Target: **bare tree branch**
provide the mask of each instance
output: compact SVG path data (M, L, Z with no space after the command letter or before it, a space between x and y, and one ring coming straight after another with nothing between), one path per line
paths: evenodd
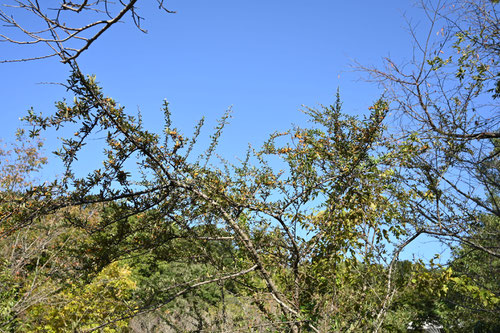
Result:
M138 0L121 1L116 3L108 0L91 2L87 1L63 1L59 6L54 8L40 5L38 1L26 0L12 0L11 4L4 4L5 9L0 9L0 22L4 23L3 29L5 33L0 30L0 41L21 45L45 44L52 52L46 55L27 57L23 56L17 59L2 59L0 62L17 62L37 60L58 56L64 64L78 58L84 52L106 31L124 18L129 13L135 26L142 32L148 32L141 27L142 18L137 11ZM168 13L175 13L164 6L163 1L158 0L159 9ZM80 24L68 24L65 22L74 22L76 21L84 22ZM40 25L47 27L40 29Z

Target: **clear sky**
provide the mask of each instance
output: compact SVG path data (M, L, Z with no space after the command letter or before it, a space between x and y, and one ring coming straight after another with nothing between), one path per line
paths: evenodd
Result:
M156 1L144 1L141 13L146 19L143 25L150 33L142 34L128 20L111 28L79 59L84 72L96 74L108 94L133 111L140 107L147 121L157 124L160 116L159 108L164 97L170 100L175 119L181 127L189 129L195 120L204 115L213 120L229 106L233 105L234 119L226 134L234 145L260 141L270 132L305 120L298 110L303 105L313 106L332 102L336 89L340 86L346 113L362 113L381 94L375 85L360 81L361 74L351 72L350 66L355 60L365 64L379 64L382 57L390 55L402 59L411 57L411 43L405 28L404 13L419 21L421 13L411 7L411 1L334 1L330 0L308 1L189 1L172 0L165 2L176 14L161 13L154 5ZM31 63L1 64L0 88L1 136L6 137L19 125L18 119L31 106L40 111L51 108L54 101L64 95L64 88L37 84L41 82L60 82L65 80L69 69L55 58ZM1 58L13 58L26 54L6 43L0 43Z
M380 65L382 57L390 56L402 62L412 56L412 44L403 15L425 26L424 14L412 6L414 1L388 0L383 1L287 0L264 1L260 0L169 0L164 3L177 14L167 14L159 11L153 0L143 0L139 12L146 19L142 25L150 32L145 35L135 28L127 17L124 23L113 26L79 59L83 72L96 74L106 93L133 112L140 108L147 126L159 130L162 124L161 104L165 98L170 102L175 126L189 133L197 120L203 116L207 117L208 128L213 127L216 120L229 106L233 106L234 116L221 141L220 150L228 160L242 155L248 143L258 146L272 132L289 128L291 124L303 124L306 118L299 111L302 105L315 106L333 102L336 89L340 88L345 113L362 114L381 93L375 84L363 81L361 73L351 71L354 60L366 65ZM21 126L19 120L30 107L42 112L52 112L54 102L66 95L64 88L56 85L41 85L40 82L64 82L68 73L68 67L53 59L28 63L0 64L0 137L9 140L17 127ZM23 56L22 50L6 43L0 43L0 58L8 59ZM54 147L55 137L47 137L48 150Z

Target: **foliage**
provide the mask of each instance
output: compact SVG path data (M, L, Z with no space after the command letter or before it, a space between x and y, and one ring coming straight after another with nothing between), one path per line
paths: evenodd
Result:
M31 110L25 118L34 147L20 140L13 162L3 157L1 167L0 283L0 314L5 330L57 331L94 330L117 331L144 330L149 319L165 329L183 330L192 329L304 332L351 331L404 331L431 323L444 325L448 330L495 330L498 326L498 277L498 123L493 106L498 96L498 33L494 1L463 2L458 8L442 14L442 6L424 6L431 20L431 32L442 19L450 24L438 34L439 44L416 45L422 57L405 68L388 59L388 70L367 69L388 89L384 97L376 101L363 118L345 115L339 94L333 105L305 109L311 123L274 134L258 149L250 148L238 164L215 158L219 141L230 116L230 109L222 116L204 148L200 146L203 118L188 136L172 124L168 102L163 103L164 129L155 134L144 127L140 114L131 115L116 101L106 95L94 76L84 76L75 59L80 51L67 58L63 45L56 52L73 71L65 87L74 95L73 101L58 101L54 112L46 116ZM64 128L75 134L62 140L56 153L65 166L62 177L36 185L29 176L46 162L39 152L38 137ZM422 261L400 262L400 253L423 233L456 247L451 262L445 266ZM105 135L102 162L83 174L75 165L93 139ZM408 125L397 131L388 112L392 108ZM486 196L475 195L473 188L485 190Z
M500 313L500 281L498 277L500 273L500 259L490 256L486 253L468 245L465 245L454 250L454 259L451 266L454 272L450 287L450 291L445 299L450 308L450 322L459 322L461 331L494 332L500 328L498 320ZM476 237L483 246L493 248L498 247L499 220L497 216L486 215L481 217L483 226L480 232Z
M498 106L495 90L498 83L499 64L498 59L498 24L496 4L489 1L474 1L461 1L456 4L441 2L422 2L423 7L429 19L430 30L424 41L417 39L417 32L410 27L414 33L416 55L413 61L407 64L398 64L394 59L387 59L386 70L365 68L371 76L386 88L387 96L404 125L398 129L394 128L394 136L417 139L411 145L419 151L406 167L400 170L401 180L418 195L412 202L413 210L419 214L415 219L416 228L447 243L457 241L467 243L474 242L478 215L486 213L499 216L498 203L490 204L498 199L490 194L498 191L498 182L490 178L488 163L497 156L494 141L499 137ZM491 255L498 256L494 249L487 250ZM484 196L476 195L484 190L488 193Z
M53 296L51 304L39 304L31 308L26 319L30 323L28 331L56 332L92 329L105 323L110 323L104 327L103 332L125 332L129 322L119 319L128 313L133 306L132 297L136 284L131 278L131 272L128 267L114 263L102 270L96 277L86 284L72 283Z
M60 207L76 205L99 209L98 218L89 218L77 210L65 210L65 219L69 226L89 235L72 247L80 267L91 276L116 261L136 257L137 268L149 262L153 274L141 279L153 289L141 296L142 303L135 311L155 309L190 291L200 279L186 280L192 274L207 276L207 281L225 281L224 271L238 281L240 273L257 271L246 287L255 290L269 289L281 312L266 313L272 322L286 321L291 330L312 329L325 318L321 308L327 293L337 291L325 276L337 276L339 283L347 285L351 271L359 263L368 268L387 259L386 244L397 240L405 235L407 193L398 186L393 170L412 150L391 151L392 143L384 139L382 123L389 109L385 102L377 101L371 109L370 115L361 120L341 114L340 97L333 106L306 110L313 122L310 128L297 127L287 132L273 134L260 151L248 153L241 165L226 164L221 168L208 164L226 121L227 114L220 122L205 153L195 158L190 157L202 123L197 127L193 138L184 137L170 122L168 104L164 105L165 129L161 135L143 129L140 118L127 115L117 103L104 95L93 77L85 77L76 69L67 86L76 94L73 105L63 101L56 104L59 111L46 118L32 112L25 118L33 127L31 135L35 137L49 127L59 128L76 122L75 139L64 139L59 154L67 170L60 186L67 191L52 203ZM73 168L75 159L87 140L97 131L107 133L107 145L104 166L83 177L75 176ZM365 307L370 314L360 327L369 327L382 319L375 302L371 300ZM183 273L171 279L160 262ZM369 269L365 275L380 275L380 269ZM379 288L374 290L374 298L387 292ZM273 163L280 163L285 169L276 172ZM341 296L329 305L340 307ZM129 169L130 161L136 161L138 169ZM211 303L209 295L201 295L205 302ZM161 272L161 284L153 271ZM133 173L140 177L141 181L133 181ZM366 278L362 284L376 283Z
M32 220L38 213L32 213L41 206L33 196L36 179L35 175L46 161L40 152L42 141L29 141L22 131L18 131L15 143L11 145L11 149L0 148L0 286L0 329L7 329L15 326L24 310L35 303L45 301L52 291L37 292L46 274L50 274L57 270L58 264L53 261L54 245L61 233L51 229L58 224L52 217L45 218L46 225L33 225Z

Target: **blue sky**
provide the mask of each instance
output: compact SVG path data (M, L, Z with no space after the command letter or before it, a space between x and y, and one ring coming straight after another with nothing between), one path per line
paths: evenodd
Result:
M340 86L346 113L362 113L380 94L376 86L359 80L362 74L350 72L354 60L364 64L379 64L382 57L390 55L403 59L411 56L411 45L402 16L405 12L418 20L420 13L410 6L410 1L356 2L334 1L191 1L170 0L166 5L177 14L163 14L154 5L155 1L144 1L152 7L142 7L141 13L147 20L142 24L150 32L145 35L133 27L128 19L105 33L79 60L84 72L96 74L107 93L135 112L139 106L145 118L153 126L161 120L160 106L164 97L170 101L176 122L182 128L188 129L203 115L213 121L229 106L233 105L234 119L226 134L237 152L249 142L259 143L269 132L305 121L299 110L302 105L313 106L332 102L336 89ZM1 124L2 137L8 136L18 124L18 119L31 106L40 111L50 111L54 101L64 95L64 89L58 86L40 85L39 82L60 82L65 80L68 68L54 59L37 62L1 65L0 110L4 120ZM1 57L12 58L26 54L6 43L1 43L0 50Z
M421 12L412 6L413 1L335 1L331 0L299 1L170 0L165 4L177 14L161 13L155 5L156 1L143 1L139 12L146 19L142 25L150 32L144 35L133 26L128 18L105 33L79 60L82 71L96 75L107 93L132 112L141 110L147 127L159 130L162 125L161 103L165 98L171 103L174 125L189 133L201 116L206 116L208 128L213 127L217 118L231 105L234 112L231 124L224 133L219 151L228 159L243 155L248 143L258 146L274 131L287 129L292 124L303 125L307 118L299 111L302 105L312 106L333 103L336 89L340 88L345 113L362 114L382 93L375 84L362 81L362 73L351 71L354 60L366 65L380 65L382 57L390 56L402 62L411 57L412 46L403 14L415 21L426 24ZM18 119L31 107L40 112L51 112L55 101L67 95L62 87L56 85L38 84L42 82L65 82L69 69L54 59L27 63L0 64L0 137L9 140L17 127L22 126ZM5 43L0 43L0 58L14 58L29 55L30 50L17 48ZM56 145L55 133L46 138L49 152Z

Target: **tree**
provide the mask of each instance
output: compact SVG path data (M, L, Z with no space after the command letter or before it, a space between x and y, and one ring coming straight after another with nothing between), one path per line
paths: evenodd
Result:
M492 194L499 186L491 163L497 152L491 147L498 135L494 115L472 110L473 102L487 97L496 98L497 77L491 74L498 62L494 56L497 35L491 22L484 29L468 31L456 26L445 41L455 38L459 56L441 60L440 51L448 51L442 45L433 55L429 38L415 72L407 74L390 59L388 72L373 69L369 72L386 84L388 96L414 128L396 133L383 125L388 122L389 104L383 99L374 103L365 119L343 115L339 96L332 106L306 110L312 125L273 134L261 149L249 149L242 163L214 162L216 148L230 115L227 111L215 129L204 153L194 156L204 121L200 121L190 137L172 125L168 103L163 104L165 123L162 133L153 133L143 127L140 115L130 115L114 100L104 94L95 77L83 75L75 58L127 11L137 19L134 9L135 1L129 2L95 34L85 39L83 48L69 49L64 39L35 36L36 42L54 43L54 54L71 67L72 74L65 86L74 96L73 102L59 101L54 112L45 116L31 110L25 119L31 127L30 136L35 139L48 130L70 129L74 136L62 140L58 154L64 165L63 178L20 191L18 203L30 202L31 206L18 210L13 205L7 206L2 228L3 235L12 236L34 225L47 225L47 216L54 216L76 238L62 250L70 265L63 278L50 276L52 285L64 284L51 294L63 303L43 315L39 304L31 304L22 315L40 323L65 319L72 324L55 326L76 328L80 322L89 331L123 326L129 319L154 314L175 326L172 318L162 314L172 308L186 312L189 319L195 318L200 326L210 327L210 311L227 323L228 305L229 298L246 300L243 306L253 311L239 315L251 327L293 332L346 330L355 331L407 330L409 320L415 323L432 317L421 305L435 304L450 282L460 284L449 270L428 271L423 263L407 266L399 262L399 253L422 233L436 235L444 241L458 240L491 256L499 256L496 249L479 240L482 213L497 214L497 204L466 190L478 184ZM97 133L106 135L103 163L88 173L78 174L75 162ZM433 291L433 295L406 313L396 306L410 303L407 286ZM77 310L92 293L102 293L106 307L94 316ZM496 14L487 2L460 7L471 19ZM49 33L65 30L71 39L87 28L73 30L43 14L42 20L49 23ZM58 13L80 13L103 3L63 3ZM20 6L40 15L45 11L27 1ZM101 282L110 276L119 278L116 285ZM439 2L431 22L436 25L441 7ZM187 306L181 300L188 297L196 306ZM259 311L259 322L247 317ZM94 311L99 304L90 303L88 308Z
M412 161L401 170L401 179L405 181L409 189L418 195L413 202L414 210L420 213L416 228L447 242L459 241L471 246L475 246L493 256L499 257L498 249L485 248L473 238L481 224L477 217L485 213L499 216L497 197L492 198L491 194L499 191L499 182L489 173L488 164L498 155L492 140L500 137L498 118L498 86L500 81L497 1L480 1L443 2L421 2L430 24L430 29L423 39L419 38L417 30L411 27L415 41L415 56L412 62L399 65L395 59L386 59L386 69L364 68L372 79L380 83L385 88L386 94L397 115L401 129L393 134L398 137L413 138L413 147L419 147L421 151ZM486 195L477 195L485 190Z
M469 330L491 332L498 330L500 326L498 319L500 312L500 280L498 276L500 272L500 261L498 257L493 256L482 250L499 251L499 217L488 212L478 217L479 223L476 233L471 236L474 245L479 243L480 247L464 244L454 248L452 261L450 265L454 273L453 282L450 287L450 291L445 299L446 304L452 309L449 316L451 321L459 322L463 331ZM498 155L483 164L483 172L491 180L498 183L500 166ZM497 200L498 192L487 194L494 197L489 200L493 206ZM494 147L494 153L498 152L499 146L499 139L494 139L492 143Z
M123 320L113 320L119 318L129 311L130 307L133 303L132 294L136 287L135 283L131 278L131 272L128 267L115 262L105 268L93 279L88 283L73 283L57 293L51 299L51 303L44 303L40 302L30 308L24 319L25 323L23 330L37 332L42 331L47 332L74 331L82 331L94 328L104 322L112 322L106 328L105 332L127 332L128 322Z
M432 1L420 3L429 20L430 28L424 38L419 37L420 30L410 27L415 43L413 60L409 63L400 64L394 59L386 59L385 69L360 67L385 88L385 95L394 110L399 130L393 130L393 136L417 151L399 170L401 180L414 195L409 203L417 214L412 223L416 230L434 236L455 249L449 264L453 272L446 284L447 291L438 298L430 299L429 308L437 312L440 323L454 330L467 330L481 322L485 330L494 330L498 322L495 315L498 292L494 286L498 284L498 277L485 273L491 271L500 254L496 241L499 237L498 231L491 222L499 217L498 189L498 139L499 135L498 90L500 80L497 1L464 1L458 2ZM490 263L487 269L484 263Z
M23 46L45 45L48 51L42 50L39 54L29 57L22 56L16 59L4 59L0 62L14 62L34 60L38 60L55 56L60 58L63 63L68 63L75 60L95 42L105 31L128 15L139 30L145 33L148 32L140 26L144 18L140 16L137 7L138 0L134 0L114 2L108 0L96 1L62 1L59 5L51 4L41 4L37 1L27 0L16 0L5 3L5 9L0 10L0 20L9 28L13 28L5 33L0 34L0 40ZM175 13L164 6L164 0L156 0L160 10L169 13Z
M450 308L448 321L459 323L461 331L494 332L500 328L498 319L500 312L500 281L498 277L500 270L500 263L499 259L468 245L464 245L455 249L451 266L454 273L453 282L450 286L450 291L444 301ZM483 226L475 238L481 245L487 248L498 248L499 218L491 215L485 215L480 218Z
M46 162L46 158L41 154L42 142L37 140L29 141L21 130L17 136L16 142L6 149L0 148L0 292L0 330L7 330L17 326L26 310L34 305L46 302L57 291L58 286L46 286L46 280L49 276L60 275L64 270L65 261L58 255L66 243L63 239L71 239L61 225L59 219L62 214L50 214L46 212L45 192L37 190L39 181L35 175Z
M374 104L370 116L363 120L342 115L340 99L330 107L307 111L316 127L298 128L273 135L260 151L250 151L241 165L224 164L222 168L208 164L229 114L222 118L205 153L195 159L190 155L197 140L202 123L197 126L193 137L187 138L171 125L168 105L164 104L165 128L162 134L154 134L143 128L139 118L127 115L117 103L104 95L93 77L85 77L76 69L67 87L76 94L74 103L59 102L53 116L44 117L31 112L25 119L33 126L32 135L37 136L42 129L63 127L74 123L78 126L73 139L64 139L58 154L65 164L65 175L59 186L66 190L52 204L57 207L104 205L97 224L76 213L67 212L65 218L72 226L94 234L79 252L87 253L82 267L97 272L116 261L132 256L143 256L151 252L157 259L177 261L190 258L193 250L201 254L201 260L229 273L198 281L177 283L166 288L166 295L134 309L135 313L153 310L201 285L238 279L252 273L255 281L249 285L256 303L266 289L275 303L272 310L261 308L278 328L281 320L294 331L305 329L317 330L315 322L325 321L328 328L331 324L321 310L325 304L318 289L309 290L311 285L325 285L325 291L331 288L324 276L334 276L343 281L342 270L351 271L360 261L368 268L373 262L386 258L384 244L394 237L404 235L405 195L394 182L393 167L405 153L397 154L390 152L382 136L383 128L381 124L387 112L387 106L382 100ZM105 165L82 177L74 175L73 164L85 143L96 132L107 132ZM231 260L216 256L199 241L222 242L232 241L236 250ZM375 309L367 307L366 311L377 323L384 319ZM284 171L275 172L269 159L282 160ZM180 239L184 239L189 250L176 254ZM365 320L349 324L366 328L372 327L372 321ZM133 181L134 170L142 170L140 181ZM140 169L127 169L130 161L135 161ZM170 248L169 257L163 257L164 248Z

